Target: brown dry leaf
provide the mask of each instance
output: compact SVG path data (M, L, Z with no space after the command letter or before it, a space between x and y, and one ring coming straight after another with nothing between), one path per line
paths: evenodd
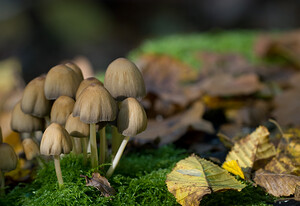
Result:
M116 192L115 192L114 188L111 187L110 184L106 178L102 176L98 173L93 173L92 176L92 178L88 178L90 177L84 175L80 175L80 176L85 178L86 182L86 186L90 186L94 187L98 190L100 191L103 196L107 197L115 195Z
M245 74L241 75L237 77L232 76L231 74L225 73L224 74L220 73L220 74L212 76L207 78L202 81L202 87L201 87L208 95L215 96L229 96L248 95L252 94L258 91L262 88L262 84L261 84L257 75L253 73Z
M294 175L286 174L279 174L268 172L262 169L256 171L254 180L256 184L257 184L266 189L268 193L273 195L277 197L284 196L289 196L294 194L297 186L300 186L300 177Z
M300 120L298 111L300 110L300 93L299 89L291 89L285 91L279 95L274 98L275 111L274 109L273 114L273 115L276 119L280 125L287 126L294 126L299 127L300 125Z
M271 172L275 173L286 174L291 174L295 175L300 176L300 165L297 165L296 161L292 158L287 155L283 154L279 154L279 156L277 157L275 157L266 165L264 169Z
M213 163L195 155L191 155L191 156L178 162L172 172L168 174L166 182L168 189L176 198L177 202L181 204L181 205L198 206L203 196L210 193L232 189L240 191L246 186L238 181L225 170Z
M203 114L205 109L203 103L200 101L196 101L191 107L191 108L184 112L171 117L165 119L161 121L149 120L148 121L147 129L143 132L134 137L142 143L157 140L159 137L159 145L167 144L173 142L177 140L188 131L189 127L190 128L197 131L201 131L209 133L213 133L214 131L213 127L211 123L207 121L202 119Z

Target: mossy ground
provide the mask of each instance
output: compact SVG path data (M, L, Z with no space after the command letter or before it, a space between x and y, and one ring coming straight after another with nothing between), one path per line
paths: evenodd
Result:
M62 158L61 165L65 186L61 189L58 188L53 162L49 162L46 168L38 170L36 179L31 184L21 184L9 192L5 198L0 199L0 205L56 205L153 205L178 205L172 194L168 192L165 182L167 173L169 173L177 162L188 155L183 149L177 149L173 146L166 146L159 149L151 149L140 152L139 151L123 156L119 166L110 180L111 185L117 190L117 194L113 197L101 197L99 191L92 187L85 186L85 179L79 176L81 174L91 176L92 170L82 165L82 157L77 157L73 155L68 155ZM260 189L252 186L248 186L241 192L231 191L205 196L201 205L266 205L274 199Z

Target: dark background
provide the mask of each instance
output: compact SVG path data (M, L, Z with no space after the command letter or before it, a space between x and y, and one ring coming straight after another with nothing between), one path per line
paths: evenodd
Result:
M65 59L71 59L78 55L86 56L96 70L104 70L111 61L118 57L127 55L130 50L137 47L144 40L174 34L196 33L215 30L247 29L267 31L272 30L288 30L298 28L300 24L300 0L294 0L193 0L162 0L158 1L142 0L107 0L101 1L85 0L34 0L30 1L18 0L0 0L0 61L10 57L16 57L21 61L24 79L26 83L39 74L47 72L50 68Z

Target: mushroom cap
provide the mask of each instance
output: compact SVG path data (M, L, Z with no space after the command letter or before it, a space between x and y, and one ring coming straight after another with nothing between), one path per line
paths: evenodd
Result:
M120 103L120 108L117 121L118 130L122 135L127 136L133 136L145 130L147 126L147 117L145 112L143 108L139 102L136 99L132 98L127 98Z
M21 102L21 108L24 113L39 117L44 117L49 115L51 107L51 103L50 101L46 99L44 92L45 76L39 76L41 77L37 77L29 82L25 88L23 94L23 96Z
M144 80L142 74L134 63L124 58L118 58L111 63L108 67L105 74L104 85L114 98L121 101L128 97L141 98L145 96L146 92Z
M52 107L50 117L51 118L51 122L54 122L59 124L63 126L65 125L66 121L71 113L72 113L75 102L73 99L67 96L61 96L57 99L56 99Z
M60 125L56 123L51 123L45 131L42 137L41 143L40 146L40 153L47 156L52 155L59 155L63 153L66 154L70 153L72 149L72 143L71 138L68 132Z
M77 65L73 62L68 62L66 63L65 64L65 65L73 70L77 75L79 81L81 82L84 78L83 79L83 74L79 66Z
M85 79L82 81L81 82L77 90L76 95L76 100L77 100L79 96L84 89L90 85L94 83L94 84L98 84L102 86L103 86L103 83L101 81L94 77L88 77L90 78Z
M17 165L18 159L18 158L13 148L13 147L6 143L2 143L1 145L0 143L0 170L4 171L2 172L7 172L15 169Z
M45 95L47 99L52 100L56 99L60 96L68 96L72 98L74 98L80 82L77 75L72 69L65 65L58 65L50 69L46 77L44 88Z
M114 99L104 87L97 84L90 84L87 88L83 90L76 102L73 111L73 117L79 116L81 121L88 124L95 123L102 121L112 121L116 119L117 109L117 105Z
M21 109L21 104L19 101L15 106L12 112L11 124L11 128L13 131L20 132L31 132L35 131L44 130L45 124L45 123L44 119L32 116L28 114L25 114Z
M27 138L22 141L22 144L26 158L27 160L31 160L40 154L39 148L37 144L34 140L30 138Z
M70 114L66 122L65 127L65 128L71 136L76 137L88 137L90 132L89 129L89 125L80 121L80 117L73 117L73 114Z
M3 140L2 132L1 125L0 127L0 144L2 144Z

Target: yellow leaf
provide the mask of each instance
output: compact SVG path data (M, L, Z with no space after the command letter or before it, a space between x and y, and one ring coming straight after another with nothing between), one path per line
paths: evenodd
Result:
M172 172L168 174L166 182L168 189L176 198L177 202L182 205L197 206L199 205L201 200L204 195L209 194L213 192L222 191L230 189L234 189L240 191L246 186L238 181L225 170L211 162L201 158L195 155L191 155L191 156L185 159L178 162Z
M231 161L226 162L221 166L229 172L231 173L239 176L243 179L245 179L244 174L241 168L238 163L239 162L235 160L231 160Z

